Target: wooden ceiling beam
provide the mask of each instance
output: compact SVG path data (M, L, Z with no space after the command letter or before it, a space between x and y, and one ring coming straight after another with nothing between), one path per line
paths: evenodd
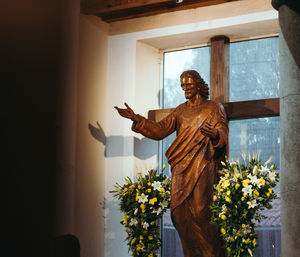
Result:
M176 0L101 0L81 0L81 12L87 14L92 14L101 17L103 21L110 22L118 21L128 19L142 17L164 13L206 6L219 4L232 1L239 1L237 0L184 0L180 3L176 3Z

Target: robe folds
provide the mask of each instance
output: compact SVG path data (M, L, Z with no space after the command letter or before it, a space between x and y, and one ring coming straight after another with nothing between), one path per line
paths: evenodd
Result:
M171 191L171 215L173 223L177 230L181 240L185 257L221 257L223 254L217 228L209 224L211 214L209 206L211 205L213 196L213 185L218 181L217 171L220 167L220 161L224 159L227 147L228 127L226 115L222 105L209 100L204 100L200 105L194 106L189 106L187 102L180 105L171 113L159 122L150 121L141 116L138 116L138 121L133 123L132 130L152 139L159 140L164 138L176 131L176 137L166 153L166 156L171 167L172 174ZM201 126L207 121L218 131L218 138L214 140L203 134L200 130Z

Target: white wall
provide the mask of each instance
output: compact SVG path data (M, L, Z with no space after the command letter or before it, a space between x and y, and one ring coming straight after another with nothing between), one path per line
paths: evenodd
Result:
M104 207L105 193L104 189L105 179L105 137L107 125L106 107L107 103L106 95L107 87L106 83L107 79L108 25L102 22L97 18L92 16L80 15L79 51L78 84L77 99L78 97L77 122L76 170L75 205L75 235L79 238L82 257L97 257L104 256Z

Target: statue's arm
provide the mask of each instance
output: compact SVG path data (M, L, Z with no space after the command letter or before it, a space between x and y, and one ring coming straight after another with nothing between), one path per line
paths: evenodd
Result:
M132 120L133 122L131 129L135 132L140 133L146 137L156 140L160 140L166 137L175 131L176 118L174 112L173 112L159 122L155 122L151 121L140 115L134 113L134 111L129 107L127 103L125 103L126 108L124 109L115 106L115 108L122 117L127 118Z
M146 137L156 140L160 140L166 137L175 131L175 117L171 114L170 113L167 117L158 122L151 121L139 115L137 115L138 121L134 121L131 128L134 132L140 133Z

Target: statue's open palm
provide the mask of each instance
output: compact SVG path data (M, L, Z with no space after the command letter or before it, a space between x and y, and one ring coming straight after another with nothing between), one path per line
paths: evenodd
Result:
M114 106L114 107L122 117L130 119L134 121L135 119L136 114L134 112L125 101L124 105L125 103L126 108L123 109L116 106Z

